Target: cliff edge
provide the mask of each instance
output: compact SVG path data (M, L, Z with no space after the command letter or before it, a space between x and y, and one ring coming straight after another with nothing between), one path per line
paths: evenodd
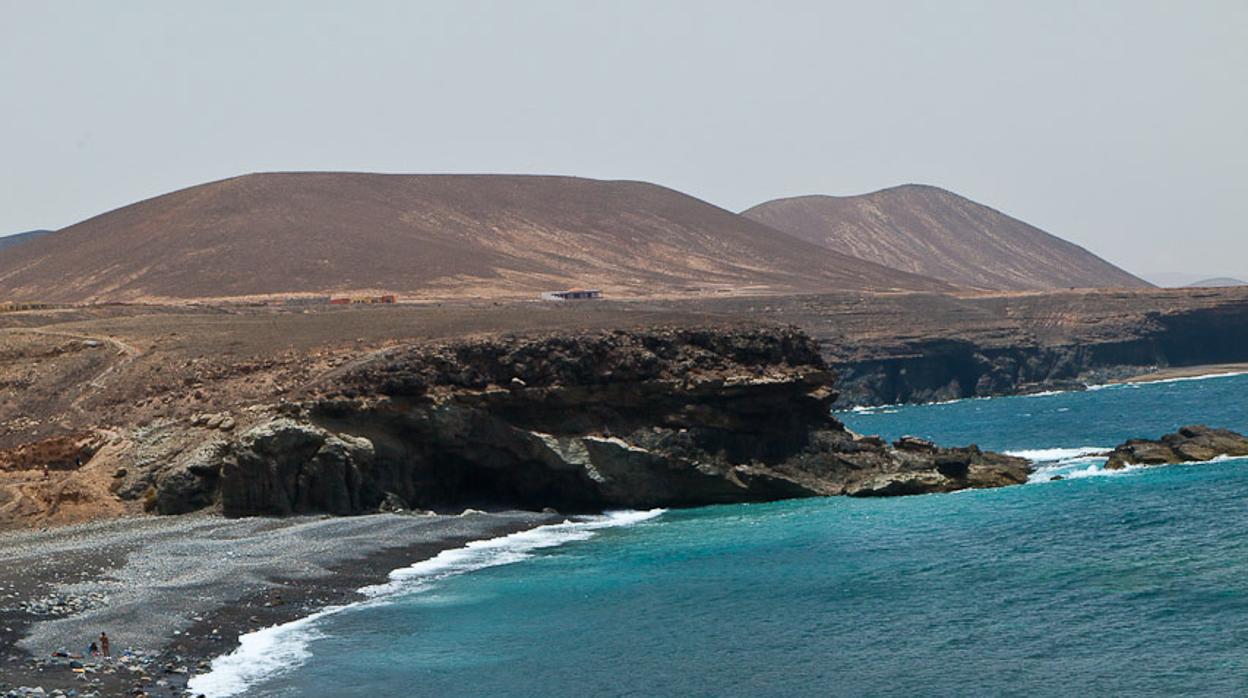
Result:
M222 433L220 422L203 443L166 463L119 476L115 489L123 498L144 498L150 510L172 515L217 506L228 516L321 512L352 514L387 509L557 508L563 511L594 511L616 507L688 506L830 495L885 496L1024 483L1029 472L1027 461L968 448L948 449L910 439L893 444L851 433L831 415L834 379L812 338L792 328L656 328L627 331L598 331L461 340L395 348L338 371L300 399L253 411L247 421Z

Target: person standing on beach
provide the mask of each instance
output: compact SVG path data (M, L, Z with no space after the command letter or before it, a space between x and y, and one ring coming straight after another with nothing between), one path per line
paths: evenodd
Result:
M99 642L100 651L103 657L107 658L111 658L110 649L110 642L106 632L101 632Z

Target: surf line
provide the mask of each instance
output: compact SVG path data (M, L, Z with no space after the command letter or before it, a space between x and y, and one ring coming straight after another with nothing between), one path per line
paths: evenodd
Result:
M317 629L317 621L349 609L384 603L397 594L422 592L441 580L487 568L516 563L534 556L536 551L594 537L598 530L632 525L662 516L666 509L613 511L542 526L494 538L469 542L465 546L442 551L433 557L390 572L388 582L358 589L367 598L353 603L327 607L300 619L264 628L239 636L239 646L232 652L213 659L209 672L191 677L187 689L213 698L228 698L244 694L258 683L295 669L311 657L310 642L325 636Z

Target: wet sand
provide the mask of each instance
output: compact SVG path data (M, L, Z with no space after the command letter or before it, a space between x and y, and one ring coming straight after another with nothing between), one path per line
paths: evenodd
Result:
M316 517L225 519L215 515L131 518L40 531L0 533L0 691L19 686L98 691L100 696L129 695L138 687L153 696L182 696L189 676L206 671L210 658L233 651L241 634L308 615L320 608L357 599L356 589L384 581L389 572L474 540L487 539L563 519L559 516L521 512L459 516L409 516L385 514L344 518ZM68 658L53 658L54 651L81 655L102 630L110 634L113 662L81 658L88 672L75 672ZM80 600L84 607L68 615L36 613L22 603L49 599Z

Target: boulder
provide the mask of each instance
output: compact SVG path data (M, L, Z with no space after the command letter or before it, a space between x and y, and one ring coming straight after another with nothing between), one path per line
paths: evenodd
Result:
M287 418L279 418L248 430L233 445L221 468L221 499L223 512L228 516L263 514L282 515L320 511L336 514L349 514L362 512L360 485L373 457L372 443L365 438L336 436L321 428Z
M161 514L180 514L192 512L210 506L215 502L221 463L228 450L228 443L216 438L202 445L157 476L154 485L154 509Z
M378 508L378 513L402 513L411 509L408 505L398 494L391 492L387 492Z

